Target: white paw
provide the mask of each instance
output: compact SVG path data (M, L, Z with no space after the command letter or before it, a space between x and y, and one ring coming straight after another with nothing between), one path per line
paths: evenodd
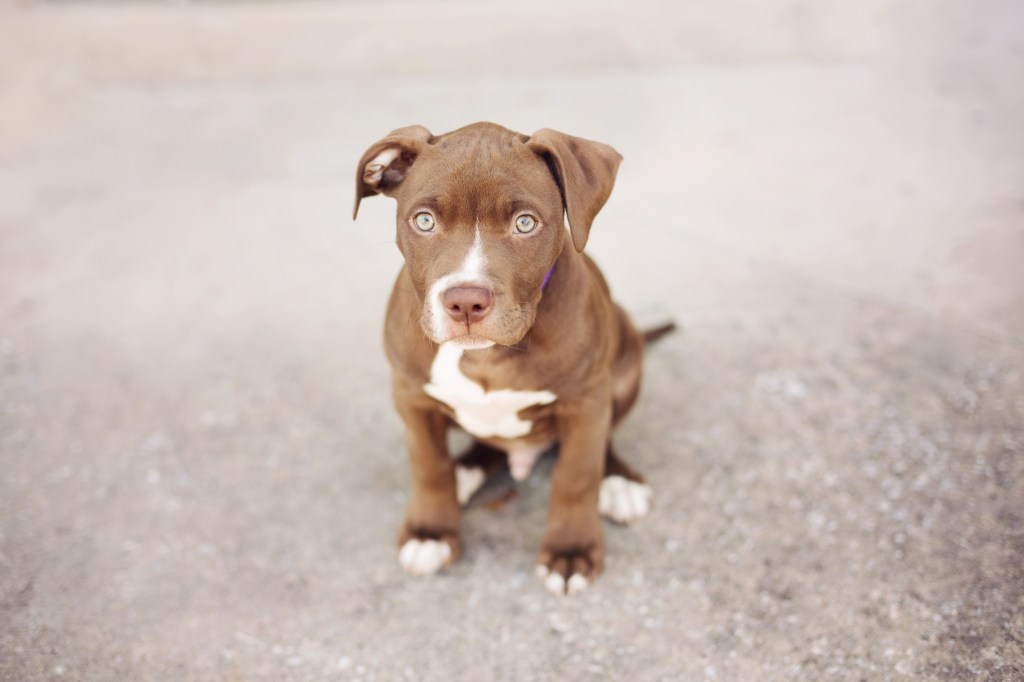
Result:
M619 523L627 524L638 520L646 516L650 509L653 495L652 489L645 484L629 480L621 476L613 475L605 478L602 482L599 494L599 512L604 516Z
M459 504L465 506L473 495L478 491L485 481L486 477L483 469L479 467L467 467L457 466L456 471L457 497Z
M543 580L546 589L552 593L561 596L572 596L581 592L589 585L589 580L582 575L575 573L566 581L560 573L556 572L550 572L546 566L538 565L536 571L537 575Z
M404 544L400 551L399 558L401 565L408 574L419 576L431 575L447 564L452 554L451 547L445 541L411 539Z

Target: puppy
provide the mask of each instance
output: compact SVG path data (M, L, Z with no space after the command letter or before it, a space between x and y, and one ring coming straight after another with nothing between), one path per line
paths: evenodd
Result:
M514 479L525 480L539 455L558 443L559 456L552 473L550 511L538 558L537 573L551 592L574 594L586 588L602 569L604 542L600 515L627 524L648 514L652 491L613 451L610 433L636 401L640 384L644 339L621 308L613 302L603 275L583 252L594 219L611 193L621 157L611 146L546 129L527 136L490 123L478 123L436 137L421 125L398 129L369 147L357 165L354 219L362 199L379 193L397 199L397 244L406 261L390 295L385 324L385 350L393 371L393 400L404 423L411 468L412 492L399 538L399 563L412 575L430 575L457 559L461 508L495 468L507 461ZM474 445L456 461L449 455L445 432L456 424L474 437Z

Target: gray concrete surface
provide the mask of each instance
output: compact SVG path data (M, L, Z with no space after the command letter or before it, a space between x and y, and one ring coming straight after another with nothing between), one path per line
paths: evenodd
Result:
M520 3L397 0L319 4L2 4L0 10L0 678L6 680L1024 680L1024 87L1024 11L1013 0L816 2L802 0ZM625 155L620 181L588 247L629 309L669 311L683 327L650 354L642 403L618 436L619 446L654 482L656 512L636 529L609 528L607 573L580 599L554 599L531 576L548 496L546 472L537 472L510 501L500 480L466 517L463 560L441 577L416 581L400 573L393 544L406 493L406 466L379 339L383 304L398 264L390 203L368 200L357 224L349 222L353 166L364 147L394 127L418 122L440 132L483 118L526 131L548 126L610 142Z

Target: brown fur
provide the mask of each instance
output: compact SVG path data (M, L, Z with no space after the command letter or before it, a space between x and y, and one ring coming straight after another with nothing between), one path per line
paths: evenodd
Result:
M453 410L423 392L440 342L430 323L425 299L434 280L458 267L479 229L488 241L488 275L494 290L494 308L481 323L450 324L445 334L464 334L497 342L492 348L465 351L459 369L486 389L547 390L558 395L555 403L527 408L519 416L533 421L533 430L518 443L560 442L560 455L553 472L550 511L539 557L540 564L568 579L574 572L592 580L601 570L605 545L597 505L599 486L606 471L639 481L641 477L616 458L610 447L610 431L637 399L644 342L623 310L614 304L599 269L582 251L594 218L610 194L620 157L611 147L544 129L530 137L485 122L436 137L420 125L398 130L367 149L357 169L356 210L361 199L381 192L398 200L397 241L406 261L393 289L386 314L385 349L393 370L394 401L406 427L412 478L412 494L399 540L444 539L457 554L460 510L455 491L454 463L447 450L445 432L452 423ZM493 466L494 454L512 445L501 438L486 438L467 454ZM532 234L516 234L508 228L522 210L538 217L540 225ZM434 234L418 232L411 217L428 208L438 221ZM384 170L372 162L389 150L397 153ZM553 263L554 273L544 291L540 285ZM565 228L564 214L568 213L571 239Z

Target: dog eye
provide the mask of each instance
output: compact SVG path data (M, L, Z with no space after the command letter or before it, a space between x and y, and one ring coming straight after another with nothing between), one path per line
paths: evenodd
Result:
M526 234L531 232L536 228L536 219L529 215L521 215L516 220L515 225L515 229L517 233Z
M417 229L424 232L433 232L435 225L435 221L432 215L422 211L414 216L413 221Z

